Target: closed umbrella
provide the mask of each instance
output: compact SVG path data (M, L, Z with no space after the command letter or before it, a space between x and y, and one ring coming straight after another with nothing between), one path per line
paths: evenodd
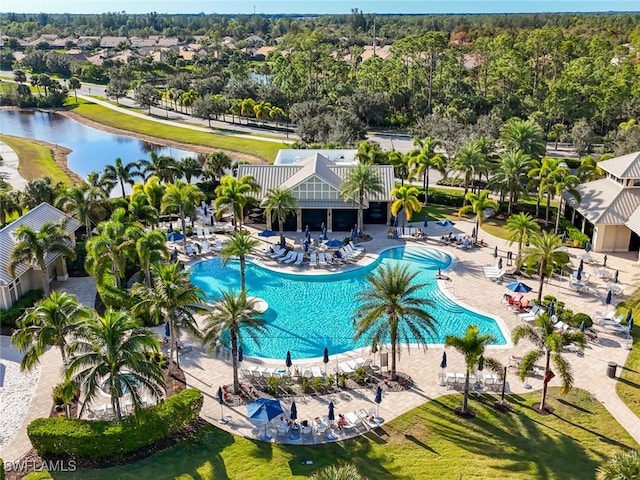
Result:
M567 239L567 234L566 229L563 233L561 240L563 244L566 243Z
M632 311L630 310L628 310L627 315L625 319L625 323L628 325L632 320Z
M244 358L243 355L243 351L242 347L239 347L238 350L238 362L242 362Z
M292 366L292 362L291 355L290 351L287 351L286 357L286 361L285 362L288 370Z
M170 324L169 322L165 322L165 337L170 338L171 334Z
M603 267L606 267L607 265L608 256L605 254L603 258Z
M576 277L577 281L581 281L582 275L582 270L580 269L578 269Z
M497 267L499 270L503 268L503 262L502 258L499 258L498 262Z
M586 322L582 321L579 326L579 331L583 333L585 332L585 323Z
M439 385L442 386L446 385L445 380L445 370L447 367L447 357L446 352L443 352L442 358L441 360L440 367L442 370L442 372L440 380Z
M613 282L614 283L618 283L619 279L618 281L619 272L617 269L614 275Z
M499 256L498 251L498 247L496 246L494 250L493 257L496 258Z
M215 222L214 215L211 215L210 218L210 224L211 226L215 226Z
M334 402L330 402L328 408L328 417L327 417L329 421L334 421L335 419L335 407L333 403Z
M629 335L631 335L634 324L634 321L632 317L627 321L627 330Z
M379 407L382 400L382 390L381 386L378 386L376 392L374 400L377 405L377 413L376 417L379 418Z
M281 235L280 240L280 244L281 248L285 248L286 246L286 240L284 236L285 235Z
M354 234L354 238L356 238L358 236L359 232L358 225L356 225L358 224L354 225L354 230L353 228Z
M322 360L325 365L325 374L326 376L327 366L328 362L329 364L329 356L328 347L325 347L324 349L323 356L323 360Z
M425 215L424 223L423 221L423 226L424 228L428 227L428 220L426 216Z
M584 260L582 259L581 258L580 263L578 269L581 270L584 268Z
M554 316L555 314L555 302L551 302L548 309L548 315L550 318Z
M223 424L227 423L228 420L224 417L223 410L224 399L223 396L223 391L221 386L219 386L219 388L217 392L217 396L221 409L221 418L219 419L219 423Z
M474 226L471 233L471 237L475 238L476 236L476 229Z
M273 419L284 413L279 401L265 398L259 398L259 399L247 405L248 414L251 419L265 422L265 431L262 439L266 441L270 440L271 436L267 434L267 423Z
M608 311L608 307L611 303L612 299L612 292L613 291L609 290L606 297L605 302L607 306L607 313Z
M306 239L303 245L304 245L304 251L306 254L309 250L309 243Z
M172 233L173 231L172 223L170 223L167 231L168 233Z
M591 251L592 246L590 241L587 241L586 245L585 246L585 250L587 253Z
M297 407L295 401L293 401L290 408L290 419L295 421L297 418Z
M306 237L310 232L309 227L310 226L306 225L304 234L305 234Z
M481 355L480 356L478 359L478 363L477 367L478 371L482 371L484 368L484 357L485 356Z

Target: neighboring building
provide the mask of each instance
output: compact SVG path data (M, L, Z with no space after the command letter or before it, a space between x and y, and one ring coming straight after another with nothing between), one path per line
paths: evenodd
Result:
M577 202L573 197L565 193L564 197L567 202L564 214L578 228L592 238L592 247L595 252L615 252L638 251L640 247L640 152L629 154L599 162L598 165L607 173L605 178L579 185L577 189L581 195L581 202Z
M323 222L329 231L350 231L357 222L358 205L354 202L345 202L339 193L343 182L358 162L355 158L356 150L280 150L273 165L238 165L238 176L249 175L253 176L262 189L257 195L259 202L263 201L269 189L276 187L290 188L298 201L297 215L288 217L283 230L292 231L301 231L308 225L311 230L319 231ZM383 187L383 192L365 200L364 220L365 224L386 224L391 220L390 207L392 200L390 193L395 184L393 167L388 165L376 165ZM267 228L278 229L277 219L267 218Z
M14 231L21 225L26 225L38 231L46 222L58 222L67 217L66 229L72 239L72 244L75 245L75 232L80 225L78 221L52 206L46 203L42 203L5 227L0 230L0 309L9 309L15 301L29 291L42 288L42 276L38 266L20 264L15 268L15 276L10 276L7 270L12 249L15 245ZM45 259L47 264L49 281L57 280L62 281L67 280L68 276L65 259L60 254L50 253Z

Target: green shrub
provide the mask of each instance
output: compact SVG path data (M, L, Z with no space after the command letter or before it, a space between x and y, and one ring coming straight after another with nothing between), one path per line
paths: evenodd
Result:
M573 316L572 323L571 321L572 326L577 327L583 322L584 322L585 328L589 328L593 326L593 321L591 317L587 314L583 313L577 313Z
M78 396L79 390L78 385L74 382L70 381L66 381L56 385L53 390L52 398L55 405L63 405L70 402Z
M309 391L309 379L305 377L301 377L303 378L300 378L300 386L303 392L306 393Z
M17 321L22 315L26 309L33 307L36 302L43 298L43 292L40 290L33 290L28 292L14 303L10 309L6 310L0 310L0 324L3 326L15 327Z
M267 378L267 388L270 393L275 394L277 393L280 386L280 379L277 377L272 377L274 376Z
M73 260L66 258L67 269L70 276L81 277L88 276L84 266L87 253L86 250L86 242L77 242L75 249L76 256Z
M23 478L23 480L48 480L52 479L52 478L49 472L45 471L40 471L42 472L34 472L30 473Z
M135 416L127 417L119 423L112 421L95 421L60 418L39 418L30 423L27 428L27 432L33 446L41 455L55 455L93 458L116 457L143 448L175 434L198 418L203 402L203 396L200 391L193 389L186 389L158 405L140 410Z
M324 391L325 387L325 382L324 378L318 377L314 377L312 380L312 387L315 391L320 393Z
M354 374L354 378L357 383L364 383L364 381L366 377L366 369L362 367L359 367L355 369Z

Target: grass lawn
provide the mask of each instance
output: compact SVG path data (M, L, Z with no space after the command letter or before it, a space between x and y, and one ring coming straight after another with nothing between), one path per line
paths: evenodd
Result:
M434 220L438 220L446 218L456 219L457 215L458 208L443 205L429 204L419 212L414 213L412 217L411 222L422 222L425 217L425 213L428 217L429 221Z
M554 388L550 390L550 404L555 410L552 415L540 416L529 407L540 398L538 393L509 397L515 411L508 414L497 413L492 407L493 397L474 398L469 405L477 411L477 419L465 420L457 417L451 408L461 404L461 394L455 394L430 401L371 433L349 441L318 446L276 445L234 436L210 426L204 429L193 439L134 464L99 470L88 470L72 473L53 473L51 478L64 480L77 479L178 479L182 480L306 478L319 468L333 463L354 462L364 476L370 479L523 479L594 479L596 467L618 450L639 447L636 443L597 401L588 392L577 390L558 398L559 390ZM313 465L302 464L307 460L313 460Z
M16 137L4 135L0 135L0 140L8 145L17 153L20 160L18 169L21 176L27 180L38 179L46 175L50 176L54 182L61 182L71 185L73 182L56 163L51 150L43 146L28 140Z
M619 373L619 380L616 385L617 392L622 401L637 415L640 416L640 335L637 328L634 328L632 335L634 340L632 349L628 356L626 364ZM634 318L639 318L640 310L634 309Z
M185 128L171 126L138 118L97 105L79 102L79 104L73 108L73 112L92 120L112 127L170 140L191 144L201 145L256 155L270 162L274 160L279 149L284 148L284 144L271 142L197 131Z

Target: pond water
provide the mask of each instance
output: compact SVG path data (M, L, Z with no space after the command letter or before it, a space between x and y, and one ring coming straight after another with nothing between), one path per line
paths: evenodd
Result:
M171 156L177 159L195 155L194 153L170 147L165 147L139 140L132 137L108 133L85 125L58 114L49 112L0 110L0 133L46 141L53 144L61 145L73 150L68 157L68 165L70 169L84 178L92 171L101 172L106 165L113 164L114 160L119 157L126 164L148 157L151 151Z

